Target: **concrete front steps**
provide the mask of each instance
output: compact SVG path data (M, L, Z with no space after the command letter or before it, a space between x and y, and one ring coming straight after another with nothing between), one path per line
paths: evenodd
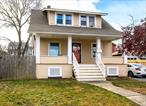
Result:
M103 75L101 71L97 65L95 64L79 64L79 68L80 66L79 70L79 74L76 79L79 81L105 81L106 80Z

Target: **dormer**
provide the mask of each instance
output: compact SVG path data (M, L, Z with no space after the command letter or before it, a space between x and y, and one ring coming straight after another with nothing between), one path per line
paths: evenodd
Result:
M102 19L101 17L105 15L107 15L107 13L95 12L80 11L76 10L59 9L52 8L48 8L43 10L47 12L48 24L49 25L65 26L80 27L95 28L102 28Z

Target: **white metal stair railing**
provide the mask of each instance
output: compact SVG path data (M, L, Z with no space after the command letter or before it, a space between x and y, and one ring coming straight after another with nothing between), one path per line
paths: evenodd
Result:
M106 76L106 71L105 66L103 62L97 53L96 52L96 56L95 60L96 64L102 72L104 79Z
M73 52L73 61L74 73L76 80L79 76L79 71L80 67L76 58Z

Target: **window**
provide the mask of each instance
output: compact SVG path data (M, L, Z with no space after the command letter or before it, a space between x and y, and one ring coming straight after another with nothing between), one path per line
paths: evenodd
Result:
M95 16L80 16L80 25L82 26L91 27L95 27L95 23L96 19L95 21Z
M59 43L50 43L49 50L49 56L59 56L60 52L59 45Z
M95 27L95 17L93 16L89 16L89 27Z
M67 25L71 25L72 23L72 15L66 15L65 25L66 24Z
M94 43L92 43L91 48L91 56L92 58L96 57L96 44Z
M63 24L63 14L57 14L57 24Z
M85 16L81 16L81 26L87 26L87 17Z

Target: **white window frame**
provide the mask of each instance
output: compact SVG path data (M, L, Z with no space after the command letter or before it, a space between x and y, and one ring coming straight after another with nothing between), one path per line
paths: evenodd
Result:
M79 18L79 25L82 27L87 27L88 25L88 17L87 16L83 14L84 15L80 15ZM81 25L81 16L86 16L86 25Z
M107 66L107 76L119 76L119 67L117 66ZM109 68L116 68L117 70L117 74L110 74L109 72Z
M93 44L96 44L94 41L92 44L91 42L91 50L90 48L91 52L91 58L94 58L92 54L92 48ZM98 45L96 45L96 46L97 46Z
M97 27L96 26L96 16L92 15L89 15L88 18L88 27L93 28ZM92 27L89 26L89 17L94 17L94 26Z
M74 21L74 18L72 13L65 13L59 12L55 12L55 25L65 26L73 26L74 24L73 25ZM57 24L57 14L62 14L63 16L63 24ZM66 15L71 15L72 17L72 23L69 25L70 24L66 24Z
M56 13L55 16L55 24L58 25L64 25L64 14L62 13ZM57 16L58 14L62 14L63 18L63 24L58 24L57 21Z
M79 26L83 27L96 28L96 16L95 15L91 15L81 14L79 16ZM87 20L87 25L85 26L86 25L81 25L81 16L86 16ZM89 24L89 18L90 16L94 17L94 23L95 21L94 26L95 27L90 27Z
M49 65L48 70L48 77L62 77L62 67L56 66L52 66L50 67ZM50 69L52 68L59 68L60 72L60 75L50 75Z
M58 57L56 56L51 56L49 50L50 52L50 43L58 43L59 45L59 55L58 56L62 55L61 54L61 43L60 42L56 42L52 41L53 42L49 42L48 45L48 56L54 57Z

